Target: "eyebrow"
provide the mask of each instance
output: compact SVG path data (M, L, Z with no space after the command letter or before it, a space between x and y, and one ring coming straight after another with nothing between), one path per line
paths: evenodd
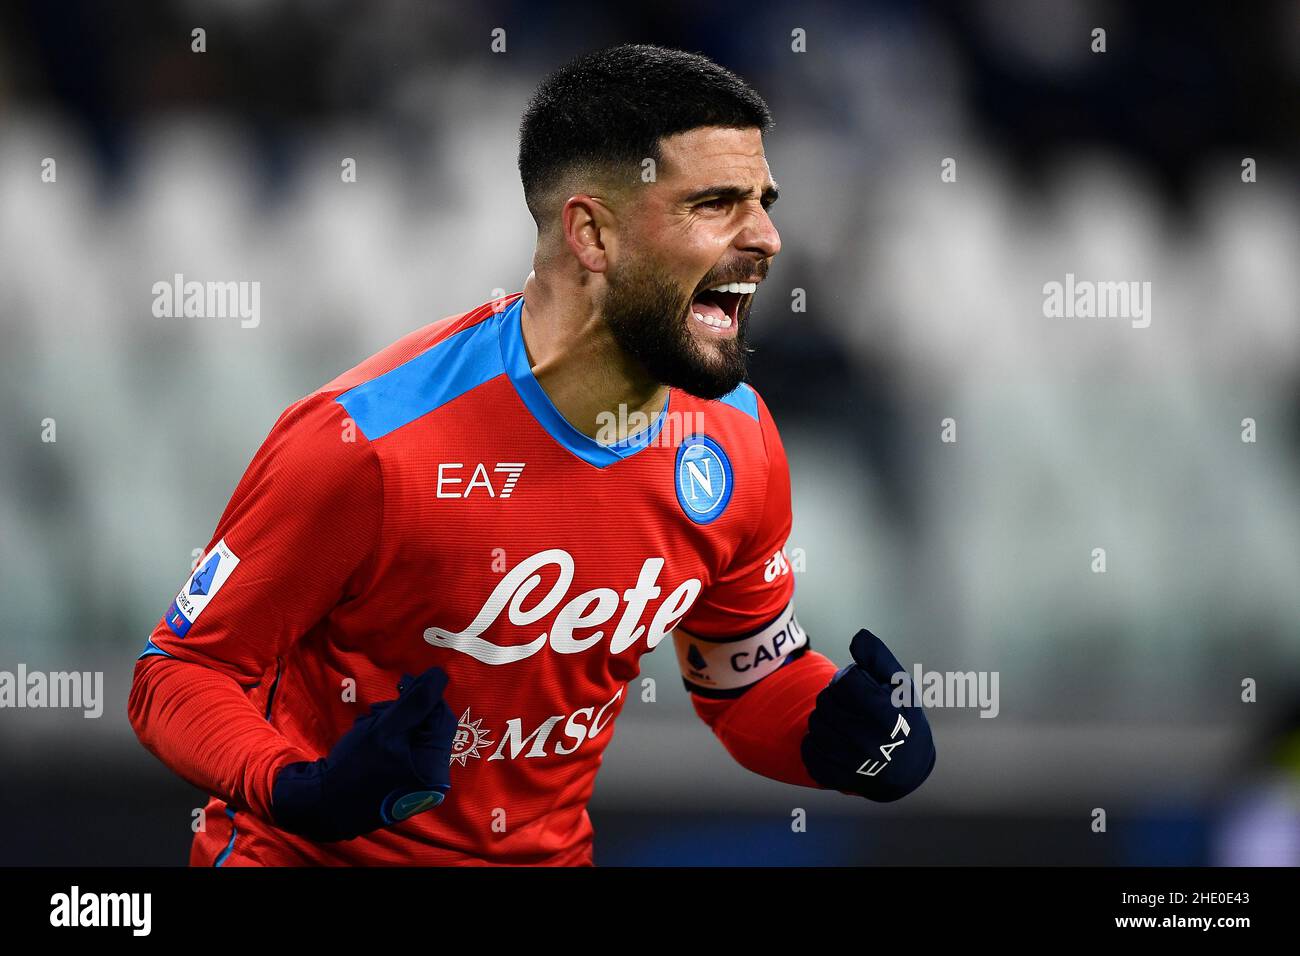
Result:
M682 199L683 203L688 205L706 199L727 199L738 201L751 198L753 194L752 189L735 185L715 185L693 191ZM779 185L773 182L764 189L760 198L769 206L779 198Z

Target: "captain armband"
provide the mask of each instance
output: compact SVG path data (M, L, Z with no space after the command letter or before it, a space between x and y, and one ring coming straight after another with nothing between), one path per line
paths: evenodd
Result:
M677 631L674 643L684 683L688 691L709 698L729 698L739 696L754 684L804 653L810 646L808 636L795 619L792 602L767 625L747 635L722 639L710 639Z

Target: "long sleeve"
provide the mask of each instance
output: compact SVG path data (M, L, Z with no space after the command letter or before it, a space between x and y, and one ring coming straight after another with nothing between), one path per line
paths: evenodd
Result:
M838 669L832 661L812 649L794 617L794 576L784 548L792 528L791 487L787 457L773 418L761 398L754 392L755 412L768 461L764 507L759 521L730 567L698 600L677 631L675 643L684 683L698 716L712 729L730 755L745 768L775 780L820 789L804 768L800 749L817 696ZM743 670L736 668L736 661L744 661Z
M800 749L818 693L827 686L837 669L836 663L816 651L809 649L765 677L740 696L726 699L710 699L691 693L691 699L697 714L712 730L732 757L742 766L765 777L796 785L824 789L810 777L803 764Z
M138 659L128 704L129 719L143 745L177 774L195 786L270 820L271 790L276 773L287 763L317 759L292 744L263 717L237 682L214 669L159 655L150 655Z
M286 763L320 757L302 751L275 727L248 697L249 689L274 678L296 642L340 603L364 591L382 520L382 474L376 455L363 436L354 436L343 408L326 395L316 394L294 404L280 417L246 471L219 522L208 549L153 630L137 663L128 708L131 725L146 748L186 780L268 818L274 774Z

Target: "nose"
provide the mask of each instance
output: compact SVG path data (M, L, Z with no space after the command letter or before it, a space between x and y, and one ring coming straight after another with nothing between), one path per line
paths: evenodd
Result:
M766 209L759 206L747 220L744 228L738 233L736 241L737 246L748 253L756 253L764 258L770 259L778 254L781 248L781 238Z

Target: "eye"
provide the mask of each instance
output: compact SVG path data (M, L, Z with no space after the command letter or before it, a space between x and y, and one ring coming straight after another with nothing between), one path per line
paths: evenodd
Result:
M700 208L723 209L730 205L731 200L724 198L716 198L698 203L695 208Z

